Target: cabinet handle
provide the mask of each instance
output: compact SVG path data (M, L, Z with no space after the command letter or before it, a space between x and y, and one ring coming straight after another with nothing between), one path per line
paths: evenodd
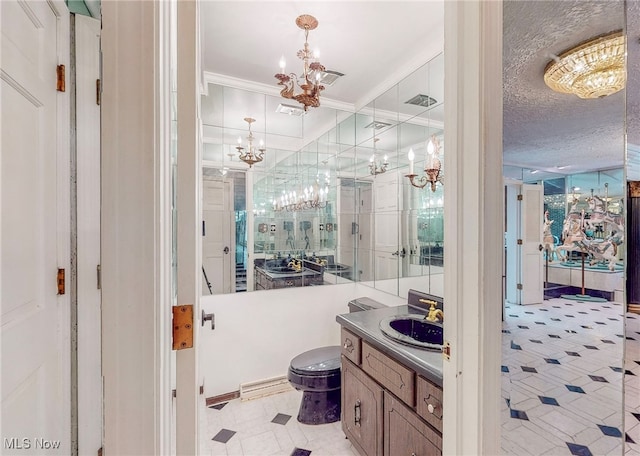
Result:
M350 339L346 339L344 344L343 347L344 349L350 353L353 351L353 343Z
M354 423L356 426L360 426L361 420L361 402L358 398L355 403L354 410Z

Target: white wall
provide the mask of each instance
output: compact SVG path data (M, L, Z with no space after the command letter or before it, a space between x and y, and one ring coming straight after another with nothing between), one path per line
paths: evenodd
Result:
M215 313L216 328L212 331L208 322L200 332L199 347L200 373L204 382L204 397L211 397L239 390L240 384L279 376L286 375L291 359L304 351L323 346L340 344L340 328L335 319L336 315L349 312L347 303L354 298L367 296L389 306L406 304L406 296L401 298L358 284L351 284L297 288L208 296L202 297L201 306L206 313Z

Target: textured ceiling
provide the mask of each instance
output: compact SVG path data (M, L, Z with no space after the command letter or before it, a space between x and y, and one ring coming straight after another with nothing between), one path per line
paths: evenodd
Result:
M504 156L505 164L566 174L599 169L622 167L624 157L624 130L625 90L601 99L583 100L573 95L556 93L547 87L543 80L544 69L553 56L596 36L624 28L624 1L591 1L577 0L573 1L508 1L504 3L504 80Z

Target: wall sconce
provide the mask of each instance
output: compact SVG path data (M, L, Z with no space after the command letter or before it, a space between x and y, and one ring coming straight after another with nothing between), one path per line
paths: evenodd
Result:
M440 173L441 169L441 162L439 158L440 150L440 145L436 136L432 135L427 145L427 151L425 163L424 174L418 177L418 175L414 173L414 163L415 155L412 149L410 149L408 154L409 164L409 174L406 176L414 187L423 188L430 182L432 192L435 192L436 188L436 183L439 182L443 185L443 177Z

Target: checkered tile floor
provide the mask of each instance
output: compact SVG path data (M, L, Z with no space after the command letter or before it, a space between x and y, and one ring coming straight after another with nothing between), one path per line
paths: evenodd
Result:
M625 335L622 305L615 303L595 303L556 298L545 301L542 305L506 307L503 328L502 403L502 454L517 455L622 455L640 455L640 316L631 314L626 315L627 330ZM623 381L625 385L627 407L623 418ZM627 348L625 363L623 350L625 339Z
M502 391L502 454L519 456L540 455L615 455L640 456L640 315L626 315L626 333L623 328L622 305L614 303L593 303L572 301L558 298L533 306L511 306L507 308L503 328ZM293 456L358 456L341 430L340 422L317 426L302 425L296 419L302 393L292 390L285 393L245 402L238 399L201 410L201 454L213 456L265 456L270 455ZM625 386L625 413L622 419L622 382ZM623 364L623 341L626 341L626 360Z

